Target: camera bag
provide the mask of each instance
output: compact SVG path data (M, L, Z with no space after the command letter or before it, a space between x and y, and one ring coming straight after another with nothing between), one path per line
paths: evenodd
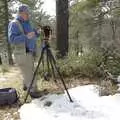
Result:
M19 99L17 92L15 88L2 88L4 89L0 89L0 105L11 105L17 102Z

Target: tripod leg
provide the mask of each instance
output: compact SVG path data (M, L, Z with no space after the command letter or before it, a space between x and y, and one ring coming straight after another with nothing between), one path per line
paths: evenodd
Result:
M42 62L43 70L43 74L45 70L44 69L44 54L43 56Z
M48 55L49 59L52 70L53 75L55 83L57 83L56 77L54 69L54 67L51 57L50 58L49 53Z
M58 67L57 67L55 59L51 52L49 48L46 50L48 50L49 56L53 62L55 68L60 78L63 85L65 89L67 94L70 101L70 102L74 102L73 101L69 93L63 78L60 72Z
M59 84L56 78L55 72L54 68L55 70L54 65L51 58L50 59L50 63L52 70L53 75L55 83L59 88L61 88L62 91L63 89Z
M49 74L50 72L49 64L48 57L44 55L43 56L42 62L43 64L43 70L42 74L44 78L44 80L49 81L48 77L51 75ZM47 56L47 51L45 49L45 53ZM46 61L47 64L45 64L45 60L47 60L47 63ZM45 72L47 68L47 70L49 71ZM45 59L44 60L44 58L45 58Z
M44 49L42 49L41 55L38 62L37 66L34 72L33 77L30 84L29 88L28 88L26 96L24 100L24 103L26 103L26 101L30 92L30 90L35 79L39 66L42 60L43 55L44 53Z
M46 51L47 55L47 61L48 73L50 73L50 69L49 62L49 57L48 59L49 55L48 57L48 51Z

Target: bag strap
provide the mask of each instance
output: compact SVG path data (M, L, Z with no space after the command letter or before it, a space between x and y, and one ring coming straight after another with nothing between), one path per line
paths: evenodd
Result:
M18 26L21 33L24 34L24 30L22 25L21 24L19 20L15 19L14 21Z
M23 35L25 35L23 27L19 20L15 19L13 21L17 24L20 31ZM25 52L27 48L26 47L26 42L24 48L25 48Z

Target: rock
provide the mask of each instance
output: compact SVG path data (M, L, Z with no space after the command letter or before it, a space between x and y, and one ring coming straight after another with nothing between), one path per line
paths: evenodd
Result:
M51 101L47 101L44 103L45 104L43 105L48 107L52 105L52 102Z

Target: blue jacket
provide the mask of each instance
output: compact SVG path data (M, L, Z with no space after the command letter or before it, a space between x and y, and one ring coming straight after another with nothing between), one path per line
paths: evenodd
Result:
M18 15L16 19L19 20L19 21L21 24L23 28L24 32L24 34L21 32L19 27L14 20L9 23L8 28L8 39L11 44L16 44L25 43L25 45L28 51L29 50L30 52L34 52L36 49L36 42L37 38L39 35L35 29L33 28L32 27L29 21L23 21L25 20L21 17L19 16ZM28 39L26 35L30 32L33 32L34 31L36 35L32 39Z

